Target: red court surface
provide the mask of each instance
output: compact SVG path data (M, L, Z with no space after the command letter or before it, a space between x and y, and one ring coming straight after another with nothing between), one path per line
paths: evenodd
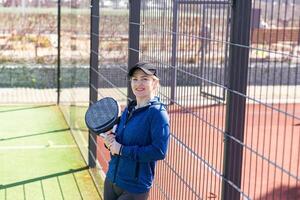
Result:
M223 138L225 123L225 105L216 105L195 108L183 109L177 106L169 106L169 112L171 123L171 130L173 135L170 141L168 154L167 158L163 161L158 162L156 173L155 184L151 193L151 199L155 200L164 199L178 200L209 199L221 199L221 191L222 181L221 176L223 167L223 157L224 147ZM244 194L240 198L261 199L300 199L300 187L299 183L300 171L300 121L293 116L300 117L300 104L289 104L271 105L279 110L277 110L258 104L249 104L246 108L246 113L244 143L241 190ZM98 140L100 150L98 154L98 160L106 172L109 158L109 153L105 148L100 138Z

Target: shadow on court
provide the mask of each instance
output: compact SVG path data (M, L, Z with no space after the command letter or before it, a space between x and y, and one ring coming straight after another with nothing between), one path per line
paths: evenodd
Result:
M21 136L6 138L0 138L0 141L10 140L23 138L27 137L31 137L41 135L55 133L59 133L61 132L70 130L70 128L65 128L67 129L52 130L54 131L48 131L40 133L32 134Z
M61 176L70 174L74 175L77 171L78 172L89 169L87 165L86 167L84 167L76 169L72 169L62 172L52 174L40 177L38 177L30 179L17 182L5 185L0 184L0 189L5 189L17 186L23 185L34 182L52 178L57 178Z
M286 186L282 186L282 187L275 188L274 190L264 195L260 198L256 198L259 199L265 199L282 200L288 200L292 199L295 200L299 200L300 198L300 187L298 186L294 186L290 187Z
M1 115L1 113L10 112L19 111L26 110L35 109L47 107L54 106L54 104L52 105L45 105L37 106L27 107L27 106L15 109L10 109L6 110L8 109L2 110L1 108L0 113Z

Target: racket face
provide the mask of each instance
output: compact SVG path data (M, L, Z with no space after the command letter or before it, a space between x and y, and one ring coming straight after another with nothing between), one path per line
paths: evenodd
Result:
M113 128L113 126L117 123L120 111L119 105L116 100L110 97L106 97L104 98L99 100L90 106L87 111L85 116L85 120L87 127L93 131L94 133L99 134L104 133Z

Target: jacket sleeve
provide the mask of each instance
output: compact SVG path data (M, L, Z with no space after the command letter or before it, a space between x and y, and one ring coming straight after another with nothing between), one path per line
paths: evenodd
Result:
M166 110L161 110L153 109L154 113L153 111L152 117L150 122L151 130L151 137L152 141L150 145L144 146L123 146L121 152L121 157L125 157L129 159L141 162L146 162L160 160L164 159L166 155L168 146L169 138L169 119Z

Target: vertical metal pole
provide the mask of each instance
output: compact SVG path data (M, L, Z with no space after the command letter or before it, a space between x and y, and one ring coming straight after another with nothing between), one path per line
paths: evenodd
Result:
M90 77L89 84L89 90L90 98L89 96L90 104L90 105L96 102L97 101L98 91L93 88L92 86L93 86L98 89L98 77L96 72L98 71L98 59L99 37L99 0L91 0L91 22L90 39L91 37L90 44L90 69L89 73ZM89 135L89 154L88 158L89 162L89 167L95 167L96 165L96 149L97 147L95 141L97 141L96 136L97 135L93 134L90 130Z
M128 48L129 46L128 55L128 72L138 61L139 63L139 50L140 30L140 19L141 5L141 1L139 0L130 0L129 2L130 6L129 11L129 35ZM128 97L129 99L133 99L135 98L131 88L130 80L129 79L127 85L128 93Z
M227 96L225 133L232 137L233 137L242 142L244 141L244 133L245 111L246 97L230 92L230 91L236 91L242 94L246 95L247 79L249 55L250 24L251 12L251 0L234 0L232 6L232 18L230 43L229 56L229 67L228 88L229 88ZM243 146L232 139L225 135L223 170L222 199L225 200L231 199L232 200L236 200L240 199L240 192L228 183L230 182L240 189L241 185L242 163L243 155ZM240 44L238 46L233 44Z
M178 17L178 1L173 1L173 15L172 34L172 49L171 66L173 67L171 71L171 100L170 104L171 104L176 101L176 94L177 76L177 68L176 64L177 50L177 35Z
M206 12L206 8L205 4L201 7L203 8L202 11L202 17L203 15L202 19L201 32L201 49L200 47L201 55L200 72L200 77L204 77L205 76L204 71L204 57L206 53L206 47L207 43L205 36L204 30L205 28L205 21L206 15L205 17ZM200 90L202 94L202 89L205 84L203 84L203 80L201 78L200 83Z
M230 45L226 43L225 45L225 49L224 56L225 54L224 61L224 83L223 83L227 88L227 84L229 83L225 82L228 80L228 73L227 75L228 69L228 50ZM228 8L227 11L227 16L226 31L225 40L227 41L229 35L230 25L231 24L230 13L231 12ZM223 88L223 98L225 101L226 92L225 88L224 90Z
M61 0L58 0L57 9L57 44L58 42L57 47L57 104L61 103L60 102L60 92L61 82L60 84L61 77L60 60L60 51L61 47L60 43L61 31Z

